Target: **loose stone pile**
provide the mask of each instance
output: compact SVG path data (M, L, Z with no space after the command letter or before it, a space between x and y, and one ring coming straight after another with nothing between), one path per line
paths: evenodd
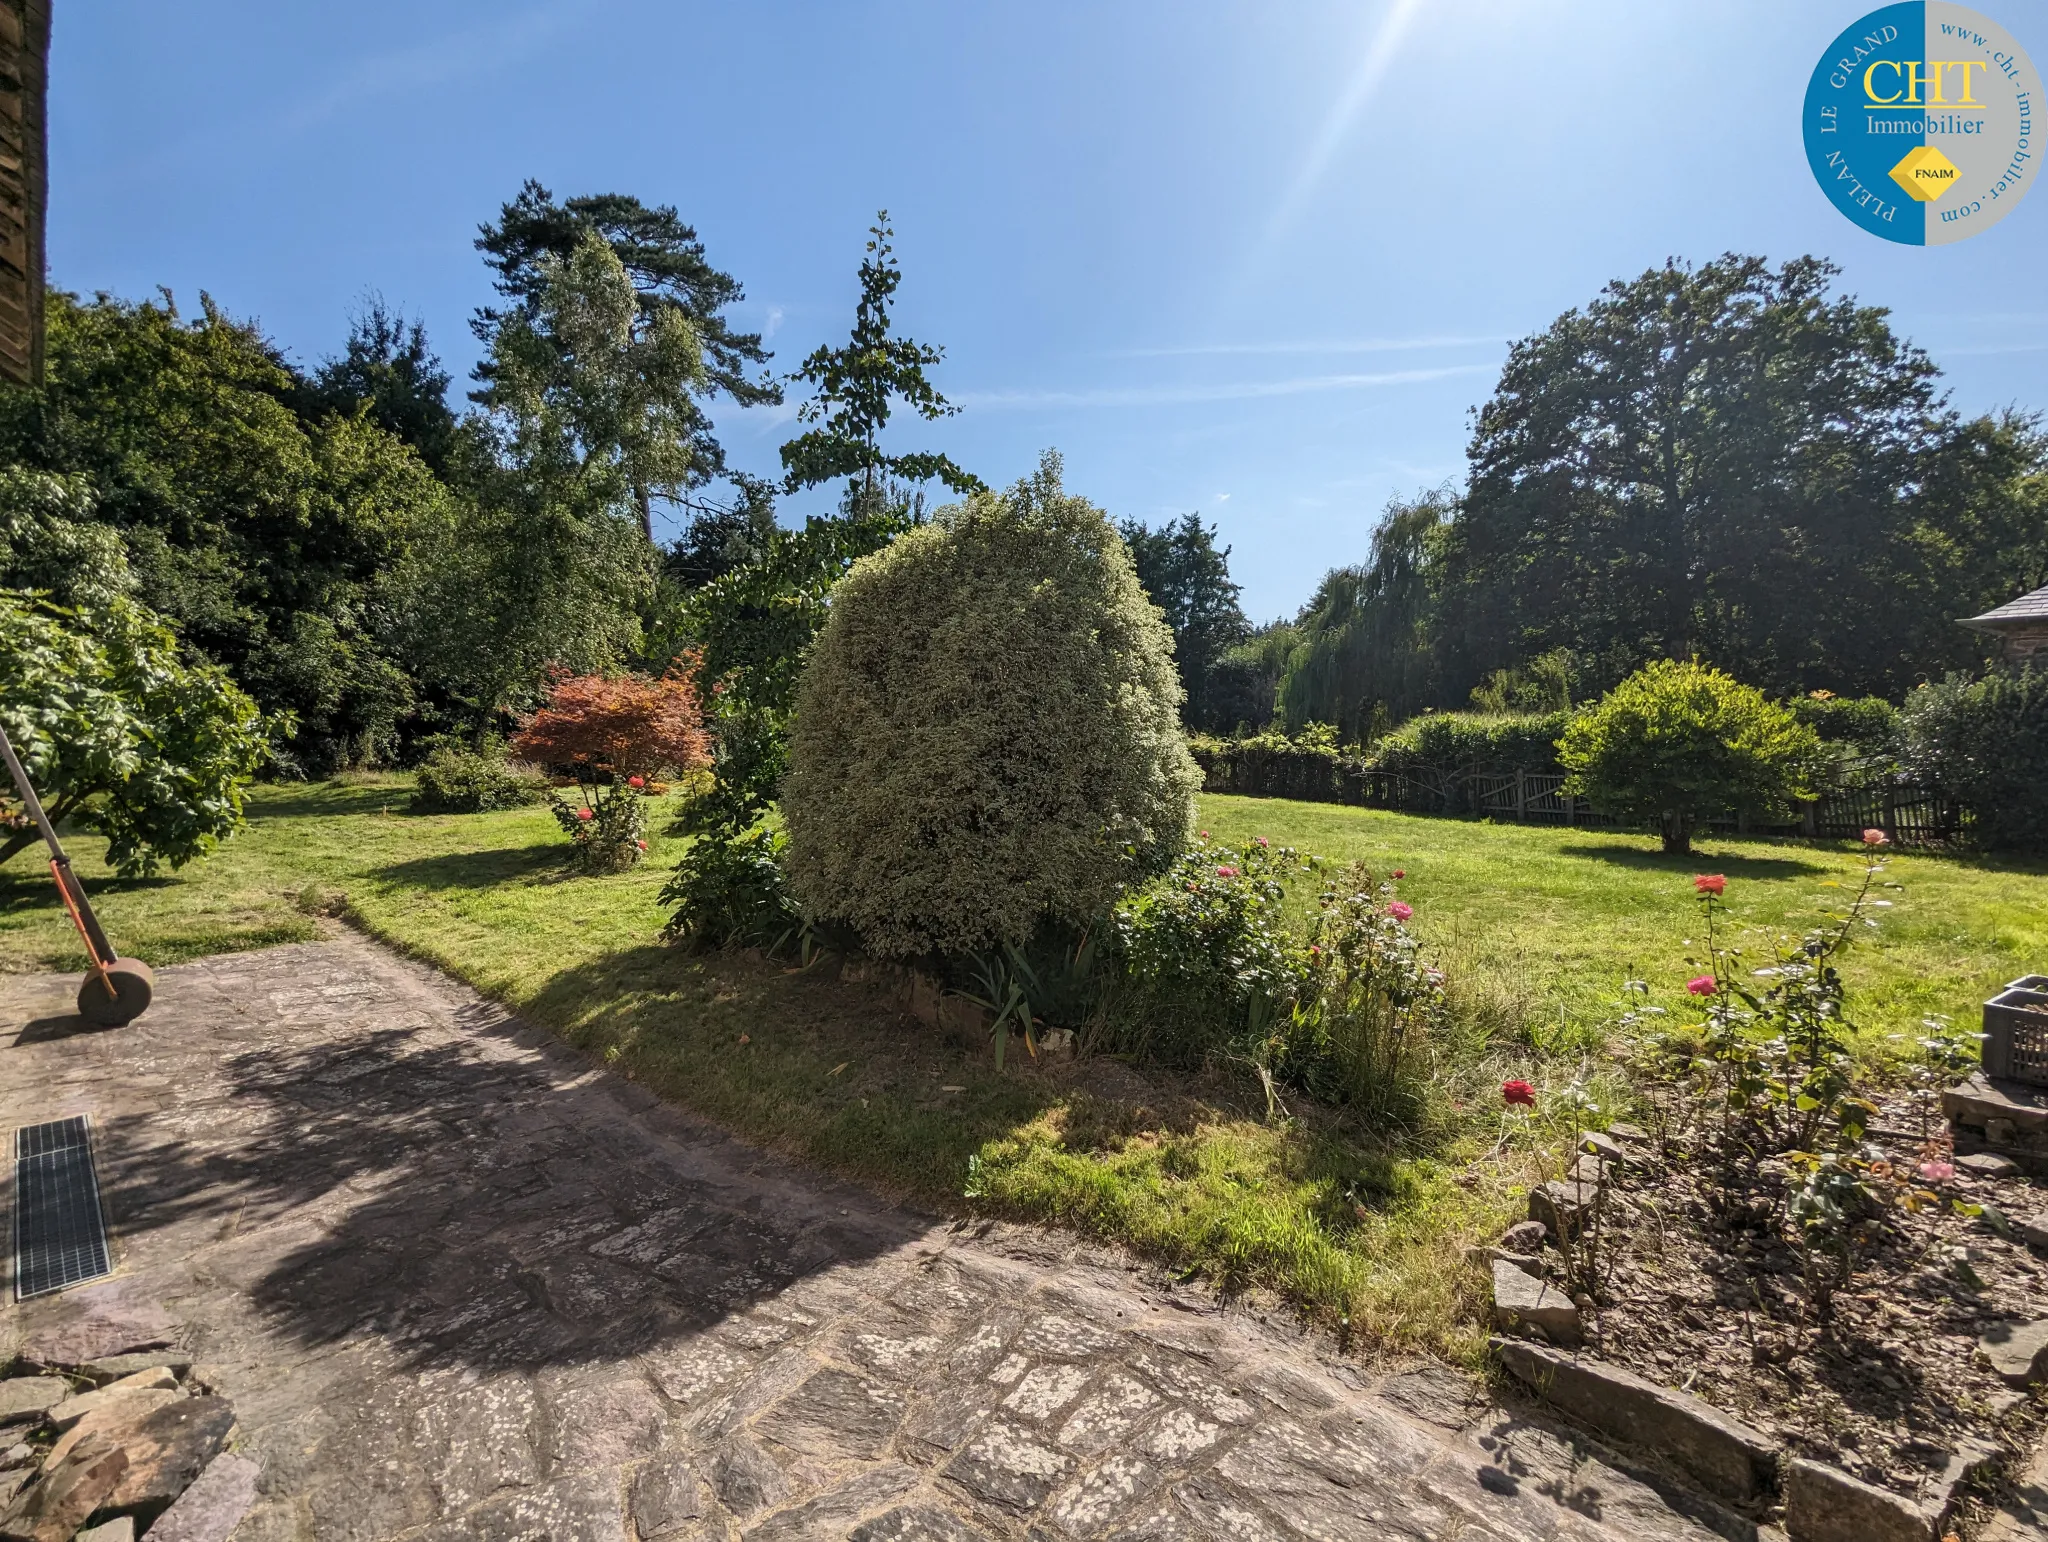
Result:
M158 1313L144 1311L86 1318L29 1341L0 1378L0 1539L12 1542L129 1542L144 1534L156 1542L223 1542L254 1501L257 1464L224 1449L236 1426L232 1406L193 1378L190 1357L171 1348Z

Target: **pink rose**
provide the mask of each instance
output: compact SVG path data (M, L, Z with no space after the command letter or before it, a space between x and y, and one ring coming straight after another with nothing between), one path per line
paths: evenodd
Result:
M1391 901L1386 908L1388 912L1396 921L1405 922L1413 916L1413 907L1401 901Z
M1863 830L1861 838L1863 843L1868 846L1883 846L1890 844L1889 837L1882 829L1873 828Z
M1695 876L1694 883L1696 891L1703 894L1722 895L1726 886L1726 878L1721 874Z
M1715 977L1711 975L1702 975L1689 980L1686 987L1689 993L1698 996L1711 996L1718 993L1718 987Z
M1219 865L1216 869L1217 876L1224 878L1233 878L1238 876L1238 870L1235 866L1227 865Z
M589 821L594 817L593 810L587 807L577 809L577 818L581 821Z

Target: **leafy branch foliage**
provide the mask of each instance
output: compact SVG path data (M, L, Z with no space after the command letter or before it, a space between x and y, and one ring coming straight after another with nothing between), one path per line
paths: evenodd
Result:
M0 716L54 824L72 820L108 838L107 862L125 875L150 874L166 864L175 869L204 854L240 825L245 784L270 752L265 723L255 705L217 665L186 663L170 630L136 602L117 596L86 610L63 609L0 590ZM41 838L8 787L1 863Z
M840 518L811 517L801 529L772 528L756 557L717 577L690 596L685 607L687 626L701 648L701 679L707 682L707 712L717 745L712 787L685 808L680 825L692 833L730 840L753 827L774 801L788 765L786 740L800 682L816 637L827 621L831 591L856 560L881 550L913 523L909 503L863 497L854 489Z
M630 283L639 315L634 331L643 335L659 331L664 314L684 322L702 350L703 374L693 385L706 396L723 395L741 407L780 403L781 389L763 368L769 357L758 334L735 330L723 313L746 297L739 282L710 263L701 239L671 206L648 207L631 195L610 193L559 200L537 180L528 179L517 196L504 205L496 222L482 226L476 243L511 306L479 308L471 326L488 353L476 372L480 387L474 399L487 400L496 387L498 339L506 325L535 327L547 305L553 265L568 264L593 237L608 247ZM693 402L675 406L677 434L687 450L693 488L727 473L726 461L702 407Z
M903 276L893 257L887 211L879 213L858 272L861 291L850 341L838 348L818 347L791 377L809 384L817 394L798 410L802 421L823 425L800 434L781 448L786 490L792 492L847 477L856 480L865 494L873 497L886 477L917 483L937 478L958 494L982 489L983 484L943 455L923 452L889 456L882 451L879 440L898 400L929 422L958 412L928 381L923 371L943 360L943 350L891 334L890 308Z

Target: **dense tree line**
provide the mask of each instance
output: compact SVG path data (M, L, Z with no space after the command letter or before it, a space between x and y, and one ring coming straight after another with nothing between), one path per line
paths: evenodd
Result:
M530 181L475 241L500 296L471 323L484 349L463 412L420 324L373 300L336 357L302 370L260 332L203 296L193 317L166 293L147 302L54 293L49 304L48 375L40 388L0 390L0 481L0 502L29 520L34 500L66 502L29 566L77 545L84 566L123 573L122 592L168 622L191 655L222 664L267 714L280 770L314 773L405 758L425 740L485 735L537 700L547 669L664 671L684 650L711 640L720 668L737 668L734 638L759 633L802 654L811 629L753 625L752 608L789 615L784 588L818 599L847 562L898 526L871 517L886 505L913 519L923 503L901 478L980 485L941 455L885 455L879 439L896 401L931 419L951 410L923 375L941 352L893 334L888 310L899 279L884 216L867 248L853 338L842 348L819 348L786 383L771 373L763 340L727 317L744 293L674 210L614 194L560 200ZM846 479L863 507L806 535L777 526L774 484L730 472L707 408L719 398L745 407L780 402L785 384L808 387L807 429L787 451L789 489ZM664 507L684 520L681 538L658 545L654 515Z
M1955 624L2048 580L2048 440L2036 418L2013 412L1966 419L1947 405L1928 355L1895 336L1884 311L1833 292L1834 267L1807 257L1777 267L1733 254L1695 268L1675 263L1608 286L1594 302L1513 346L1493 396L1476 414L1463 496L1444 490L1390 506L1366 565L1333 570L1302 613L1276 703L1289 724L1329 721L1355 736L1428 707L1555 704L1555 686L1582 697L1607 689L1648 659L1698 657L1778 696L1819 691L1898 698L1922 681L1983 663L1984 641Z
M661 672L691 647L732 688L711 700L722 746L720 819L746 819L772 795L793 685L839 574L925 517L920 482L973 492L980 481L942 456L883 447L893 410L931 421L953 411L926 376L943 352L895 333L890 310L901 279L885 214L870 234L851 335L777 378L763 342L727 316L744 293L674 210L614 194L560 200L530 181L476 239L499 296L472 321L483 350L462 412L421 325L374 301L335 356L307 370L203 295L193 316L172 301L52 296L45 385L0 391L0 466L26 498L66 503L37 551L88 550L199 659L219 662L263 710L287 772L402 760L438 735L481 736L534 702L548 668ZM1772 693L1888 694L1980 661L1983 641L1953 623L2048 579L2048 437L2028 415L1960 416L1945 403L1933 362L1893 333L1883 312L1835 292L1827 263L1733 257L1648 271L1513 346L1493 397L1475 414L1468 481L1391 505L1361 564L1333 568L1292 622L1250 625L1215 530L1193 513L1159 527L1120 523L1140 581L1171 627L1188 726L1217 732L1324 721L1359 739L1432 706L1554 707L1605 689L1648 659L1698 657ZM786 388L805 396L778 483L731 472L709 406L779 402ZM795 531L776 521L779 493L838 483L842 508ZM657 510L682 517L680 538L655 542Z

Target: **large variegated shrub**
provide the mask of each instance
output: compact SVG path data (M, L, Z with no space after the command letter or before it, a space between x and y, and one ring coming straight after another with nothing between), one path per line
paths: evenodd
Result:
M1078 928L1105 914L1127 884L1164 872L1187 840L1199 778L1178 722L1179 689L1167 625L1139 586L1128 550L1101 510L1061 489L1058 457L1048 454L1037 473L1003 494L978 493L856 564L839 584L799 693L783 796L790 884L810 917L851 927L874 954L964 953L1026 940L1047 923Z

